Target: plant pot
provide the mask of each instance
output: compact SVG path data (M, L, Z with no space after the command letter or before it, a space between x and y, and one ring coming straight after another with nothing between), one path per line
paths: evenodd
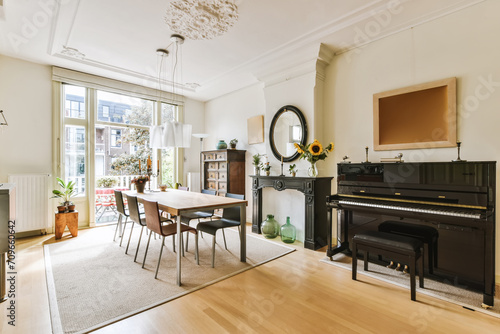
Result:
M270 176L270 171L264 171L266 172L266 176Z
M62 213L66 212L67 207L62 205L61 205L57 207L58 211L58 213Z
M294 177L296 176L296 172L292 172L291 174L293 178Z
M144 193L145 187L145 183L135 183L136 189L138 194L139 193Z
M232 149L236 149L236 144L230 144L230 148Z
M69 212L73 212L75 211L76 205L72 204L72 205L67 206Z

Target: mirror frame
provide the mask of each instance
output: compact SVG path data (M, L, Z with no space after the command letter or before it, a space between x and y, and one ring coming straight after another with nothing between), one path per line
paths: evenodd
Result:
M294 113L298 116L300 123L302 132L302 136L300 144L302 145L306 145L307 139L307 126L305 118L301 111L296 107L291 105L287 105L282 107L277 111L272 120L269 134L270 146L274 156L279 160L283 157L283 162L289 162L294 160L298 158L300 154L297 152L289 157L285 157L280 154L277 149L274 140L274 131L278 120L281 115L285 112L289 111Z

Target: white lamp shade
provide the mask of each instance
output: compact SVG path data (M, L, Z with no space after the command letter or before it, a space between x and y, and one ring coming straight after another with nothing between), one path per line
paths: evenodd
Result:
M182 147L186 148L190 147L192 129L192 125L188 124L184 124L177 122L167 122L162 126L155 126L151 127L150 132L150 147L155 148L163 148Z

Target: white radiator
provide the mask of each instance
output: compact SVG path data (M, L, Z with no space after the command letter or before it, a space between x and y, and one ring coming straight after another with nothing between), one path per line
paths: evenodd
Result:
M50 228L49 211L49 199L51 196L49 189L50 175L46 173L44 174L10 174L8 178L9 183L14 183L16 188L16 232L23 232L37 230L41 230Z

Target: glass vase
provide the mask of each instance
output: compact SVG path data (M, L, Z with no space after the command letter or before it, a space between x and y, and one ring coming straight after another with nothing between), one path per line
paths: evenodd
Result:
M290 217L287 217L286 224L282 225L281 228L280 234L281 236L281 240L285 243L293 243L296 239L296 230L295 226L290 223Z
M318 170L316 164L318 162L311 162L311 164L309 168L308 169L308 175L311 177L317 177L318 175Z
M266 219L261 225L261 232L265 238L270 238L268 239L276 238L279 234L280 227L278 222L275 220L273 215L268 214Z

